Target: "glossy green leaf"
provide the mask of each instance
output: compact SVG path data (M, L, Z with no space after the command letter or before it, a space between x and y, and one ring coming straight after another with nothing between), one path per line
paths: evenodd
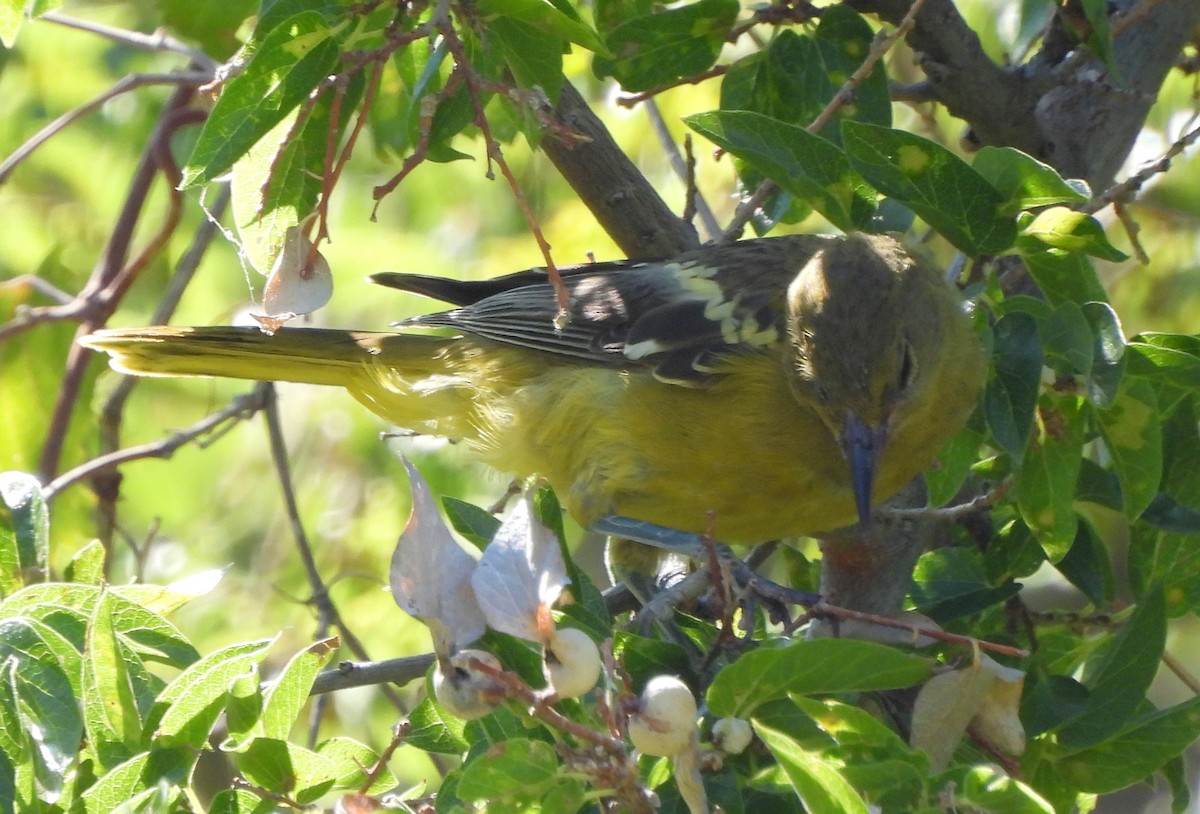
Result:
M1056 562L1066 555L1076 537L1078 519L1073 506L1083 449L1082 415L1080 399L1047 395L1041 399L1036 430L1025 451L1021 469L1016 477L1015 496L1023 519L1038 538L1050 561Z
M714 64L740 9L737 0L699 0L693 3L642 16L627 19L606 34L605 43L613 58L597 57L592 67L599 76L613 76L627 92L645 91L699 74Z
M31 475L21 472L0 472L0 598L28 582L40 581L46 572L49 544L49 518L40 483Z
M1101 408L1110 408L1118 394L1126 367L1126 342L1119 319L1110 305L1105 302L1092 301L1083 304L1082 312L1092 331L1093 347L1093 358L1091 367L1085 380L1088 397L1092 403Z
M833 761L806 750L785 734L755 721L754 725L756 733L763 741L783 768L795 791L807 810L824 814L869 814L866 803L840 772L840 761Z
M1065 301L1072 301L1077 303L1096 302L1107 302L1108 296L1097 275L1091 260L1084 254L1067 252L1049 247L1039 241L1018 242L1018 247L1035 282L1051 304L1057 305Z
M1102 225L1091 215L1065 207L1057 206L1042 210L1026 222L1021 223L1021 240L1036 240L1047 246L1069 252L1081 252L1117 263L1128 258L1126 254L1116 249L1108 240Z
M182 188L203 184L224 174L263 137L277 125L321 84L337 65L340 48L337 32L323 15L313 10L295 15L270 32L243 71L226 83L183 170Z
M1141 705L1157 670L1166 640L1166 620L1164 595L1160 586L1145 592L1132 614L1084 680L1090 692L1084 711L1076 720L1058 731L1058 741L1065 749L1080 750L1106 742L1127 728Z
M909 687L928 677L931 664L926 660L877 643L845 639L819 639L810 641L796 641L784 647L768 649L764 648L743 654L738 660L721 671L710 686L706 697L710 709L715 715L747 717L761 704L790 694L805 695L820 693L864 691Z
M257 795L243 789L226 789L217 793L211 801L207 810L208 814L272 814L277 811L274 801L261 798Z
M1091 524L1082 518L1078 524L1076 536L1065 556L1055 564L1057 569L1074 585L1085 594L1095 606L1102 607L1112 601L1114 593L1114 576L1108 550Z
M906 205L959 249L972 256L999 253L1009 248L1017 236L1013 216L1002 213L1004 199L995 188L963 161L941 145L910 133L858 122L844 121L842 125L843 144L852 167L878 190Z
M1162 448L1162 419L1153 387L1146 382L1129 376L1123 383L1111 408L1095 410L1095 416L1107 449L1113 460L1113 467L1120 480L1126 515L1134 519L1143 512L1157 495L1163 467Z
M1020 466L1030 434L1041 378L1043 360L1042 343L1035 320L1026 313L1012 312L1003 315L994 326L993 372L986 385L984 397L984 413L990 432L997 443L1011 458L1015 466Z
M865 226L874 211L874 194L853 170L842 151L825 139L809 133L802 128L746 111L715 111L688 116L685 120L690 127L751 165L789 192L810 205L838 227L848 231Z
M983 146L972 160L972 168L991 184L1006 199L1001 211L1014 214L1022 210L1064 203L1084 203L1090 199L1091 193L1087 183L1077 179L1069 180L1062 178L1054 168L1012 147Z
M1006 774L1000 767L993 765L978 765L952 768L938 776L937 782L954 788L955 806L971 810L985 811L991 814L1054 814L1056 808L1027 784Z

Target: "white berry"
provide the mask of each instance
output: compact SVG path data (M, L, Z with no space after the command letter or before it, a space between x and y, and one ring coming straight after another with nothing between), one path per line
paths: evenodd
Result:
M694 696L686 684L676 676L655 676L647 683L639 700L639 710L631 715L628 722L628 734L635 748L647 755L658 756L668 756L678 754L688 747L695 728L698 709Z

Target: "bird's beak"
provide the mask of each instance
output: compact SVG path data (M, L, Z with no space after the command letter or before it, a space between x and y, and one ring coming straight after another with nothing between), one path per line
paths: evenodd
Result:
M887 438L887 427L882 425L874 427L864 421L853 412L847 411L841 436L842 449L849 465L857 512L860 524L865 527L870 518L872 491L879 458Z

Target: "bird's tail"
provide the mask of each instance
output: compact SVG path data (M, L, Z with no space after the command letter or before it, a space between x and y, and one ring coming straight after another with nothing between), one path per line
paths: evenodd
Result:
M188 328L159 326L99 331L80 340L84 346L110 354L113 369L134 375L175 377L204 376L342 386L367 407L397 425L418 431L461 438L471 395L455 383L456 341L451 338L421 335L300 328L285 328L270 336L253 327L210 327ZM427 385L431 379L440 383L434 388Z

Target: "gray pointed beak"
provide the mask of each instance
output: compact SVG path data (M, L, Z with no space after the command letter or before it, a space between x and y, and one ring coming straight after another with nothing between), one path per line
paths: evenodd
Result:
M860 525L865 526L870 518L872 493L879 457L887 439L887 430L885 426L873 427L865 422L852 412L847 411L840 440L843 453L849 465L856 507Z

